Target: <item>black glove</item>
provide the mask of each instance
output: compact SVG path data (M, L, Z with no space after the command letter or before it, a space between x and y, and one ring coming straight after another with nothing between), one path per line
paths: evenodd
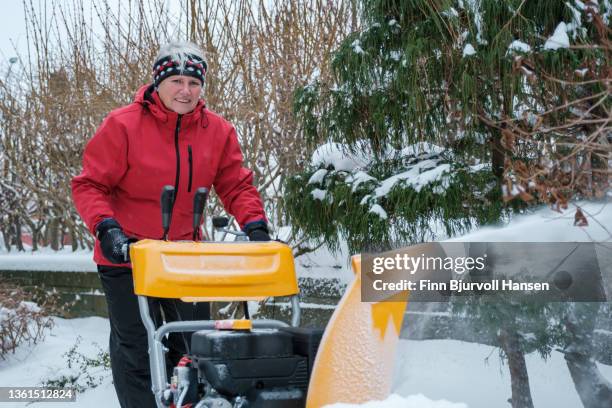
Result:
M257 221L247 224L245 227L245 231L250 241L270 241L271 239L269 235L267 225L265 221Z
M113 263L118 264L130 262L129 251L129 244L137 241L136 239L127 237L119 224L114 218L106 218L96 226L97 237L100 241L102 252L106 259Z

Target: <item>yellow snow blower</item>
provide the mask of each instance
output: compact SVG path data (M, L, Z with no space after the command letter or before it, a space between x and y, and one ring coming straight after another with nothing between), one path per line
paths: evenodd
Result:
M406 305L407 294L399 295L395 302L362 303L360 297L361 266L359 256L353 258L354 279L343 296L325 330L300 328L300 312L299 291L291 248L280 242L246 242L241 233L227 230L227 220L216 217L212 222L218 230L238 235L242 242L170 242L166 240L143 240L130 246L135 292L138 296L140 311L148 336L152 388L158 407L231 408L320 407L337 402L359 403L374 399L384 399L390 391L394 354ZM186 302L213 301L258 301L275 297L289 297L292 309L291 324L279 320L251 319L245 309L245 319L169 322L156 328L149 314L147 297L180 299ZM189 354L182 359L170 379L166 376L165 350L161 340L170 332L193 332ZM171 217L172 187L166 186L162 195L162 222L166 239ZM194 239L200 225L207 189L198 189L194 202Z

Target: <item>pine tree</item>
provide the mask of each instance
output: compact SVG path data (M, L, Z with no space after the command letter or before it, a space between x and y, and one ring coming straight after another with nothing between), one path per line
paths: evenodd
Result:
M475 331L496 340L499 348L500 357L507 362L510 375L512 397L508 400L513 408L533 408L533 404L525 355L532 352L537 352L542 358L547 359L555 347L568 343L564 322L564 316L568 315L569 304L565 303L550 303L524 299L519 295L509 295L501 293L496 293L483 296L473 294L463 297L455 297L451 303L452 313L468 319Z
M563 206L573 194L598 197L609 187L606 157L609 153L610 105L608 79L611 53L609 34L610 6L608 2L540 2L480 0L365 0L361 2L363 29L350 35L334 53L331 80L316 79L296 92L294 109L303 127L305 136L314 146L326 141L339 143L348 155L365 152L373 158L358 168L342 169L327 161L314 163L288 181L286 198L291 222L307 236L337 245L339 233L348 238L350 250L358 250L369 242L383 243L395 240L418 242L435 237L435 229L442 227L449 236L473 226L499 221L526 201L541 201ZM579 142L589 140L594 131L604 135L600 144ZM601 177L594 179L592 168L597 168Z
M531 202L544 202L562 209L571 197L602 198L609 189L610 173L608 166L612 125L609 81L612 51L609 27L612 7L608 1L437 0L362 0L361 4L363 29L348 36L334 54L331 79L316 79L296 91L294 109L308 141L314 146L323 143L303 172L294 175L287 183L285 199L292 225L307 237L337 247L342 237L346 238L351 251L358 252L373 245L378 248L394 241L416 243L436 238L437 229L453 235L471 227L496 222ZM483 317L488 329L499 331L498 342L512 371L512 407L532 407L524 354L537 349L545 357L554 345L570 341L560 333L568 323L557 320L552 328L549 317L564 315L562 310L504 302L490 305L477 298L468 308ZM582 371L582 380L598 373L592 368ZM537 332L533 342L520 333ZM510 316L506 325L499 325L499 316ZM583 398L584 388L576 381L576 388Z

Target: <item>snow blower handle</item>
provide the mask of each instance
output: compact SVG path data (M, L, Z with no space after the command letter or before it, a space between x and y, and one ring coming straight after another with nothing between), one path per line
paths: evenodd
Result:
M206 187L201 187L196 190L194 197L193 206L193 240L196 241L198 236L198 230L203 217L203 214L205 207L209 191Z
M212 216L212 222L214 229L223 233L221 240L222 242L228 233L235 236L235 241L247 241L246 233L242 231L234 231L229 229L228 226L231 220L226 217L220 216ZM232 222L234 219L232 216Z
M123 260L126 264L127 263L131 262L130 257L130 252L129 254L130 249L130 245L138 241L134 238L129 238L128 242L122 245L121 250L121 252L123 256Z
M167 185L163 187L161 197L162 226L164 231L163 236L163 240L167 240L171 221L173 207L175 195L175 189L172 185Z

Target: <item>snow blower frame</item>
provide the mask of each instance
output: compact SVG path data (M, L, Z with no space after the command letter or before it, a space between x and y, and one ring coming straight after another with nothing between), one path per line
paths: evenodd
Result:
M124 248L125 254L129 250L133 271L134 287L148 340L152 388L158 408L171 407L218 408L298 407L317 408L336 402L360 403L373 399L384 399L390 391L396 349L407 300L407 292L398 293L393 300L369 303L361 302L361 261L359 256L353 257L354 280L350 283L332 316L325 330L299 328L301 315L299 299L299 290L291 247L279 242L239 242L247 240L243 233L227 230L228 219L213 217L213 226L219 231L239 236L235 242L197 242L208 190L200 187L194 197L193 242L171 242L167 240L174 199L174 187L165 185L161 197L163 240L143 240ZM215 301L258 301L274 297L290 297L292 312L290 325L280 320L257 319L251 321L245 306L245 319L214 321L210 320L169 322L156 328L149 312L148 297L179 299L186 302ZM164 337L173 332L193 332L190 353L179 362L169 384L166 372Z
M235 242L225 243L168 242L151 240L145 240L131 246L135 292L138 296L140 312L148 337L152 386L159 407L168 406L164 404L164 391L170 389L166 375L165 354L162 339L169 333L225 330L232 331L243 331L263 329L277 329L289 327L287 323L277 320L249 320L245 319L230 321L181 321L166 323L156 329L150 314L147 297L180 299L186 302L215 301L259 301L269 297L290 296L292 309L291 326L298 327L300 322L299 290L297 284L291 250L287 245L278 242L260 243Z

